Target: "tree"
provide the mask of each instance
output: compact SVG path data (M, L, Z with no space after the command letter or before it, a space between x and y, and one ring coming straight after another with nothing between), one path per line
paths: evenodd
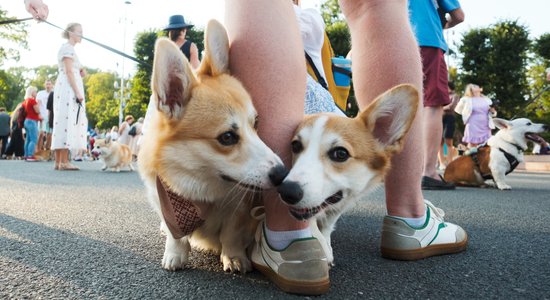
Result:
M28 49L27 38L27 24L20 22L18 23L14 23L4 24L0 26L0 66L2 66L4 61L7 59L18 61L20 57L17 49L21 48ZM16 19L12 17L7 15L7 11L0 9L0 20Z
M47 80L51 80L55 85L55 81L57 77L58 71L58 66L56 65L43 65L33 69L31 72L33 73L29 85L30 85L37 87L40 91L44 86L44 82Z
M22 101L24 96L25 82L23 79L24 68L18 67L20 68L12 68L7 71L0 70L0 107L6 107L7 111L13 111L16 105Z
M104 129L108 129L115 125L118 125L119 104L117 99L114 99L114 83L117 77L114 73L104 73L103 72L92 74L87 76L86 81L86 88L85 88L87 96L86 111L89 122L89 126L93 127L96 126Z
M152 67L154 59L154 47L156 40L159 36L166 36L166 32L152 30L144 32L137 33L134 51L137 59L145 62L148 64L138 64L138 69L132 80L131 99L129 100L125 109L125 113L130 114L136 117L144 116L152 93L150 87L151 83ZM204 47L204 30L202 29L191 28L191 29L187 31L188 38L196 44L199 52L199 59Z
M460 87L462 88L468 83L476 83L483 87L483 92L496 101L497 108L499 115L505 118L511 118L525 103L526 97L529 93L526 74L526 69L528 61L528 52L530 45L529 33L525 26L521 25L516 21L502 21L488 28L473 29L463 35L462 44L459 49L463 56L462 63L462 69L459 75Z
M547 64L550 62L550 33L542 34L539 38L535 40L533 47L534 52L545 60Z
M326 31L336 56L346 56L351 48L351 38L348 26L344 19L339 5L338 0L326 0L321 6L321 14L326 26Z
M328 25L337 22L343 21L342 13L339 5L338 0L326 0L321 6L321 14L326 25L327 24Z

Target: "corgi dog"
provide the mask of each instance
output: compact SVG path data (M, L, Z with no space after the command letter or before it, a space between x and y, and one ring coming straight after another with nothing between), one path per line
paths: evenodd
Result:
M330 236L339 217L375 186L381 182L391 166L391 157L401 150L405 137L413 122L419 104L419 93L412 85L399 85L381 95L354 119L324 113L307 116L299 126L291 144L293 156L293 165L290 171L278 189L281 199L289 205L290 213L298 220L311 219L310 224L315 236L319 238L324 248L329 264L333 265L334 259L330 242Z
M480 147L473 151L470 149L471 154L462 156L451 162L447 167L444 174L444 179L449 182L452 182L458 185L471 186L485 186L485 180L489 179L493 179L498 189L503 190L510 190L511 188L505 181L505 176L514 170L516 166L524 160L523 152L527 149L527 144L529 141L536 142L541 139L537 134L549 130L549 126L544 124L537 124L526 118L515 119L510 121L494 117L493 121L495 125L499 130L496 134L489 139L486 147Z
M130 148L126 145L112 140L109 137L105 139L99 139L95 141L94 146L92 150L92 155L100 158L104 162L103 166L101 170L104 171L110 169L115 172L120 172L121 168L128 167L130 171L134 170L132 163L132 156Z
M51 150L37 150L34 155L35 159L39 161L51 161L53 156L53 154Z
M258 221L251 217L250 212L258 204L256 192L274 187L288 173L280 158L262 142L256 132L257 114L250 96L239 81L229 74L229 40L225 29L218 21L212 20L208 23L205 33L205 55L199 68L195 74L179 48L171 41L165 38L158 39L156 43L152 79L153 102L156 108L144 134L138 158L139 172L148 192L148 198L162 220L161 226L167 235L162 264L163 268L170 270L182 269L188 261L191 247L219 254L224 271L248 272L253 268L246 254L246 248L251 245Z

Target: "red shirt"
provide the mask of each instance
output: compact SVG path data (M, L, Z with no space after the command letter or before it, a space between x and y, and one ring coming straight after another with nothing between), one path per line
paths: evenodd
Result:
M35 111L34 106L38 104L35 98L28 98L27 100L26 98L23 104L25 108L25 110L27 114L26 119L40 121L40 118L37 112Z

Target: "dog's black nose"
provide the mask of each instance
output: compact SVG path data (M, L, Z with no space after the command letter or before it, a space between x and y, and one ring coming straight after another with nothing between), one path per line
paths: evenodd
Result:
M271 182L274 186L277 186L281 184L286 176L287 176L289 172L284 165L281 164L274 167L270 170L268 175Z
M545 131L550 131L550 126L548 125L544 125L543 128Z
M279 193L283 201L287 203L292 205L297 203L303 198L303 194L304 194L302 189L298 183L293 181L287 181L285 182L284 182L279 186L277 190Z

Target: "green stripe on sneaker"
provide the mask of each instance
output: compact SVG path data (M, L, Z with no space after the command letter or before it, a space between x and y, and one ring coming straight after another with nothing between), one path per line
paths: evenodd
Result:
M433 239L427 244L427 246L431 245L438 236L439 233L441 229L446 227L445 223L440 223L438 227L437 232Z

